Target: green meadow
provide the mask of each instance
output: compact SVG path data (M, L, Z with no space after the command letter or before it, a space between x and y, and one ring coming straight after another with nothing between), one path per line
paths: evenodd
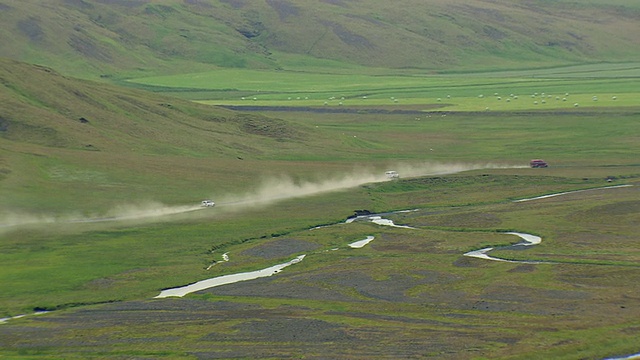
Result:
M508 111L573 109L582 107L595 108L609 108L623 106L637 106L637 79L640 75L640 65L636 63L601 63L521 71L500 71L473 73L429 74L416 71L353 69L351 73L345 73L330 67L323 72L309 72L296 70L278 71L223 69L210 72L129 79L127 83L199 101L209 105L316 107L358 107L412 105L421 110L457 111Z
M601 359L638 353L638 319L640 179L637 63L597 64L502 71L422 73L415 70L315 67L313 71L225 69L200 73L128 79L125 87L77 81L45 69L2 63L8 88L4 91L0 167L0 317L27 316L0 323L0 356L8 358L324 358L429 357L447 359ZM161 290L215 277L268 268L304 254L306 258L271 277L208 289L182 298L153 299ZM378 214L403 228L379 225L362 218L347 224L347 218L366 213ZM522 241L509 231L541 236L541 244L511 246ZM464 256L468 252L487 248L500 261ZM549 168L533 169L527 165L535 157L547 160ZM350 248L348 244L372 236L374 240L361 249ZM398 170L400 178L389 182L383 175L386 170ZM216 201L215 208L198 207L203 198ZM218 106L239 106L235 112ZM562 193L548 198L520 200Z
M21 204L20 216L32 223L1 228L0 303L3 317L47 310L49 314L13 319L0 326L6 358L157 357L171 358L226 357L320 357L330 351L338 358L367 358L379 354L452 358L575 359L631 354L638 352L639 216L638 116L632 79L564 76L549 68L543 77L503 74L404 76L304 74L229 70L193 75L138 79L134 82L177 94L245 94L245 100L221 96L190 105L177 99L170 106L182 115L222 111L204 104L274 106L233 118L227 111L220 118L195 123L202 132L177 132L183 121L157 121L131 129L119 124L123 137L111 137L94 151L44 147L33 143L4 142L6 169L2 196L8 204ZM210 289L178 299L152 299L162 290L217 276L262 269L305 253L305 259L270 278ZM344 221L360 209L379 214L411 229L387 227L362 220L349 224ZM129 150L117 144L142 132L166 134L160 141ZM507 246L519 242L509 231L536 234L544 239L539 245L516 249ZM465 257L464 252L496 246L492 255L513 263ZM360 111L327 113L313 111L313 107L336 106L339 101ZM397 181L370 180L392 168L402 175ZM532 157L549 161L549 169L528 169ZM371 236L376 238L362 249L350 249L347 244ZM226 134L213 150L200 144L211 142L209 133ZM562 192L567 195L519 203L514 200ZM203 197L218 202L213 209L196 208ZM278 335L274 341L251 334L255 329ZM250 137L245 142L232 125L236 120ZM153 212L191 206L191 210L162 215ZM34 178L20 177L26 168L37 170ZM140 99L138 107L156 110L153 104ZM183 144L180 134L188 134L193 145ZM554 95L568 96L567 106ZM94 339L77 347L79 338Z

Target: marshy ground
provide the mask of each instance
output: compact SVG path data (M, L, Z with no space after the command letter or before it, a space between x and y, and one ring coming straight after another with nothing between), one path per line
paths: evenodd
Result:
M400 229L368 224L338 224L265 240L229 256L233 259L257 258L278 261L304 252L308 258L274 276L216 287L181 298L116 302L69 309L11 321L0 326L0 345L18 356L61 354L71 357L148 358L160 357L206 359L252 358L308 358L312 359L431 358L447 359L476 358L575 358L587 342L604 348L625 343L629 355L638 347L640 271L635 253L625 255L613 249L598 256L592 252L580 255L586 241L625 247L637 243L637 227L613 234L613 228L585 230L602 213L619 220L637 216L638 201L628 199L638 195L637 186L605 192L585 192L521 204L509 203L490 208L421 210L391 215L397 223L412 225L417 229ZM484 241L505 244L520 240L493 232L438 229L424 225L464 222L478 229L508 222L503 213L518 206L555 208L577 200L581 197L597 197L608 205L594 203L584 209L563 215L576 223L577 231L548 232L551 239L526 250L502 250L501 256L553 260L554 264L502 263L462 256L461 250ZM347 225L376 234L376 239L361 249L329 248L310 239L306 233L327 231ZM603 350L598 354L616 355Z

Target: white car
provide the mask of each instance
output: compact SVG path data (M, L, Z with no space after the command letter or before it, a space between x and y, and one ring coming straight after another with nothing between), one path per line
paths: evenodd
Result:
M386 171L385 174L388 179L395 179L399 178L399 174L395 171Z
M201 203L202 206L205 207L211 207L215 206L215 203L213 201L209 200L203 200Z

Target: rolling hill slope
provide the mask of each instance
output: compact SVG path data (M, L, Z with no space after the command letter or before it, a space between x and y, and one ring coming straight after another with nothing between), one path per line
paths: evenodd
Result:
M65 73L86 77L123 77L127 74L176 73L221 67L260 68L293 68L321 64L332 66L353 64L392 68L417 68L434 70L520 68L585 62L626 61L637 58L640 41L636 35L640 29L640 7L631 1L568 1L404 0L392 2L375 0L346 1L342 0L273 0L257 1L235 0L84 0L16 1L0 0L1 55L15 59L50 66Z
M235 177L244 178L256 159L269 154L288 143L297 144L306 138L306 128L280 120L252 114L243 114L161 96L151 93L65 77L48 68L0 59L0 144L0 210L13 209L46 208L60 202L71 209L82 199L92 198L91 203L99 207L100 202L149 193L156 197L171 196L173 186L189 198L188 189L195 189L196 200L215 184L224 183L221 188L238 186ZM247 159L241 165L238 159Z
M236 156L236 149L232 144L236 142L245 142L249 138L257 136L274 139L290 139L299 136L300 132L284 122L253 115L243 115L222 109L198 105L141 91L131 90L65 77L46 67L25 64L9 60L0 60L0 98L3 104L0 116L1 134L3 140L64 149L120 152L124 150L150 154L187 154L197 156ZM260 144L254 140L253 145Z

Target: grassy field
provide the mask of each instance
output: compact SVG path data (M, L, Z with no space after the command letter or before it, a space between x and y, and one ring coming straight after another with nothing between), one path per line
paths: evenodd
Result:
M638 119L630 115L627 130L616 134L601 132L598 144L584 143L584 132L569 136L566 129L579 117L528 118L533 128L497 132L505 118L463 116L422 122L359 115L350 120L307 114L321 131L333 134L340 147L279 169L302 183L323 183L323 170L338 174L359 164L399 166L429 158L472 163L498 157L503 164L525 165L532 145L553 164L549 169L490 169L469 171L458 175L417 177L296 198L294 185L283 200L259 206L236 206L211 184L205 185L206 172L191 175L201 180L174 187L154 176L145 177L145 192L154 198L168 198L183 204L204 185L219 203L214 209L136 221L30 226L2 234L2 307L7 315L55 309L51 314L15 319L0 327L4 357L152 356L173 358L322 356L329 348L337 357L366 358L375 354L467 358L593 358L637 352L636 294L640 271L637 265L638 164L634 153L622 145ZM224 287L178 300L149 301L162 289L214 276L264 268L304 253L308 257L272 279ZM543 244L524 251L499 250L493 255L511 259L554 261L557 265L504 264L462 257L462 253L487 246L506 245L517 240L495 232L511 230L542 235ZM418 230L389 229L364 223L341 224L356 208L379 212L404 209L419 210L390 216L396 223L413 226ZM576 195L517 205L510 200L556 192L607 186L607 175L635 187ZM135 202L135 177L119 177L129 195L114 203ZM377 239L362 250L348 250L346 244L373 234ZM549 144L525 144L529 131L546 132ZM261 160L263 167L296 160L292 153ZM430 134L437 134L433 151L419 150ZM72 197L89 198L97 196L89 187ZM242 169L226 168L226 174L233 177ZM222 253L229 253L230 262L222 262ZM48 211L69 212L71 206ZM503 147L519 149L508 155ZM341 132L358 134L359 141ZM563 137L560 146L550 138ZM496 147L496 140L512 140ZM317 230L308 230L319 225L331 225ZM150 209L140 206L134 213Z
M159 90L181 89L188 99L192 89L215 95L212 104L267 105L273 108L237 113L214 107L122 89L76 82L45 71L28 84L19 82L34 71L7 70L5 77L18 97L3 97L6 111L1 119L0 196L0 316L31 315L0 324L0 356L7 358L318 358L327 357L362 359L381 357L461 359L507 358L514 359L596 359L639 352L638 294L640 279L638 240L640 204L639 119L632 82L637 64L618 65L615 77L602 64L517 72L431 75L401 74L382 76L374 71L357 75L306 76L290 73L225 71L194 76L136 79ZM216 276L266 268L304 254L305 259L272 277L207 290L178 299L153 299L161 290ZM363 219L347 224L344 220L367 209L412 229L378 226ZM515 261L545 261L541 264L496 262L462 256L468 251L497 246L492 256ZM543 239L540 245L517 249L505 246L520 241L507 231L535 234ZM316 101L342 102L344 111L325 113ZM590 190L526 202L514 200L574 190ZM543 157L551 166L545 169L529 169L528 160ZM579 107L564 108L554 95L568 93L568 102L580 101ZM371 236L376 238L362 249L350 249L347 244ZM547 95L547 112L519 102L541 100ZM206 197L218 202L213 209L199 209L198 202ZM400 180L384 181L384 170L398 170ZM272 90L251 100L263 85ZM41 109L61 109L48 117ZM494 102L489 112L475 110ZM600 189L612 185L633 185L624 188ZM303 99L320 94L327 100ZM51 313L34 316L41 309Z
M597 64L533 70L431 75L418 72L360 69L353 69L351 73L310 73L298 71L220 70L211 72L132 79L128 82L155 91L161 91L213 105L262 106L358 107L385 106L394 107L413 105L420 110L435 109L441 111L480 111L493 110L504 111L566 109L604 107L637 106L637 88L634 83L639 75L639 63L611 64Z
M144 225L132 223L70 225L15 231L3 243L3 306L19 311L27 304L56 312L11 321L0 328L5 357L149 356L174 358L323 356L329 348L335 357L364 358L382 354L444 358L576 358L600 358L637 352L637 286L640 274L637 246L638 175L628 175L629 167L616 168L620 181L636 187L591 192L519 204L510 200L554 192L607 186L601 175L588 180L570 176L563 170L510 169L474 171L452 176L422 177L377 184L311 197L286 200L265 207L235 211L231 205ZM299 254L308 254L304 260L271 278L217 288L179 300L149 300L163 288L186 284L198 279L267 267ZM517 238L497 233L516 230L543 236L543 244L521 251L498 250L492 255L510 259L551 261L555 264L537 265L499 263L462 257L468 250L517 242ZM379 211L410 208L415 211L384 216L414 229L393 229L363 222L343 223L355 208ZM363 249L349 249L346 244L371 235L376 239ZM231 261L220 261L226 252Z

